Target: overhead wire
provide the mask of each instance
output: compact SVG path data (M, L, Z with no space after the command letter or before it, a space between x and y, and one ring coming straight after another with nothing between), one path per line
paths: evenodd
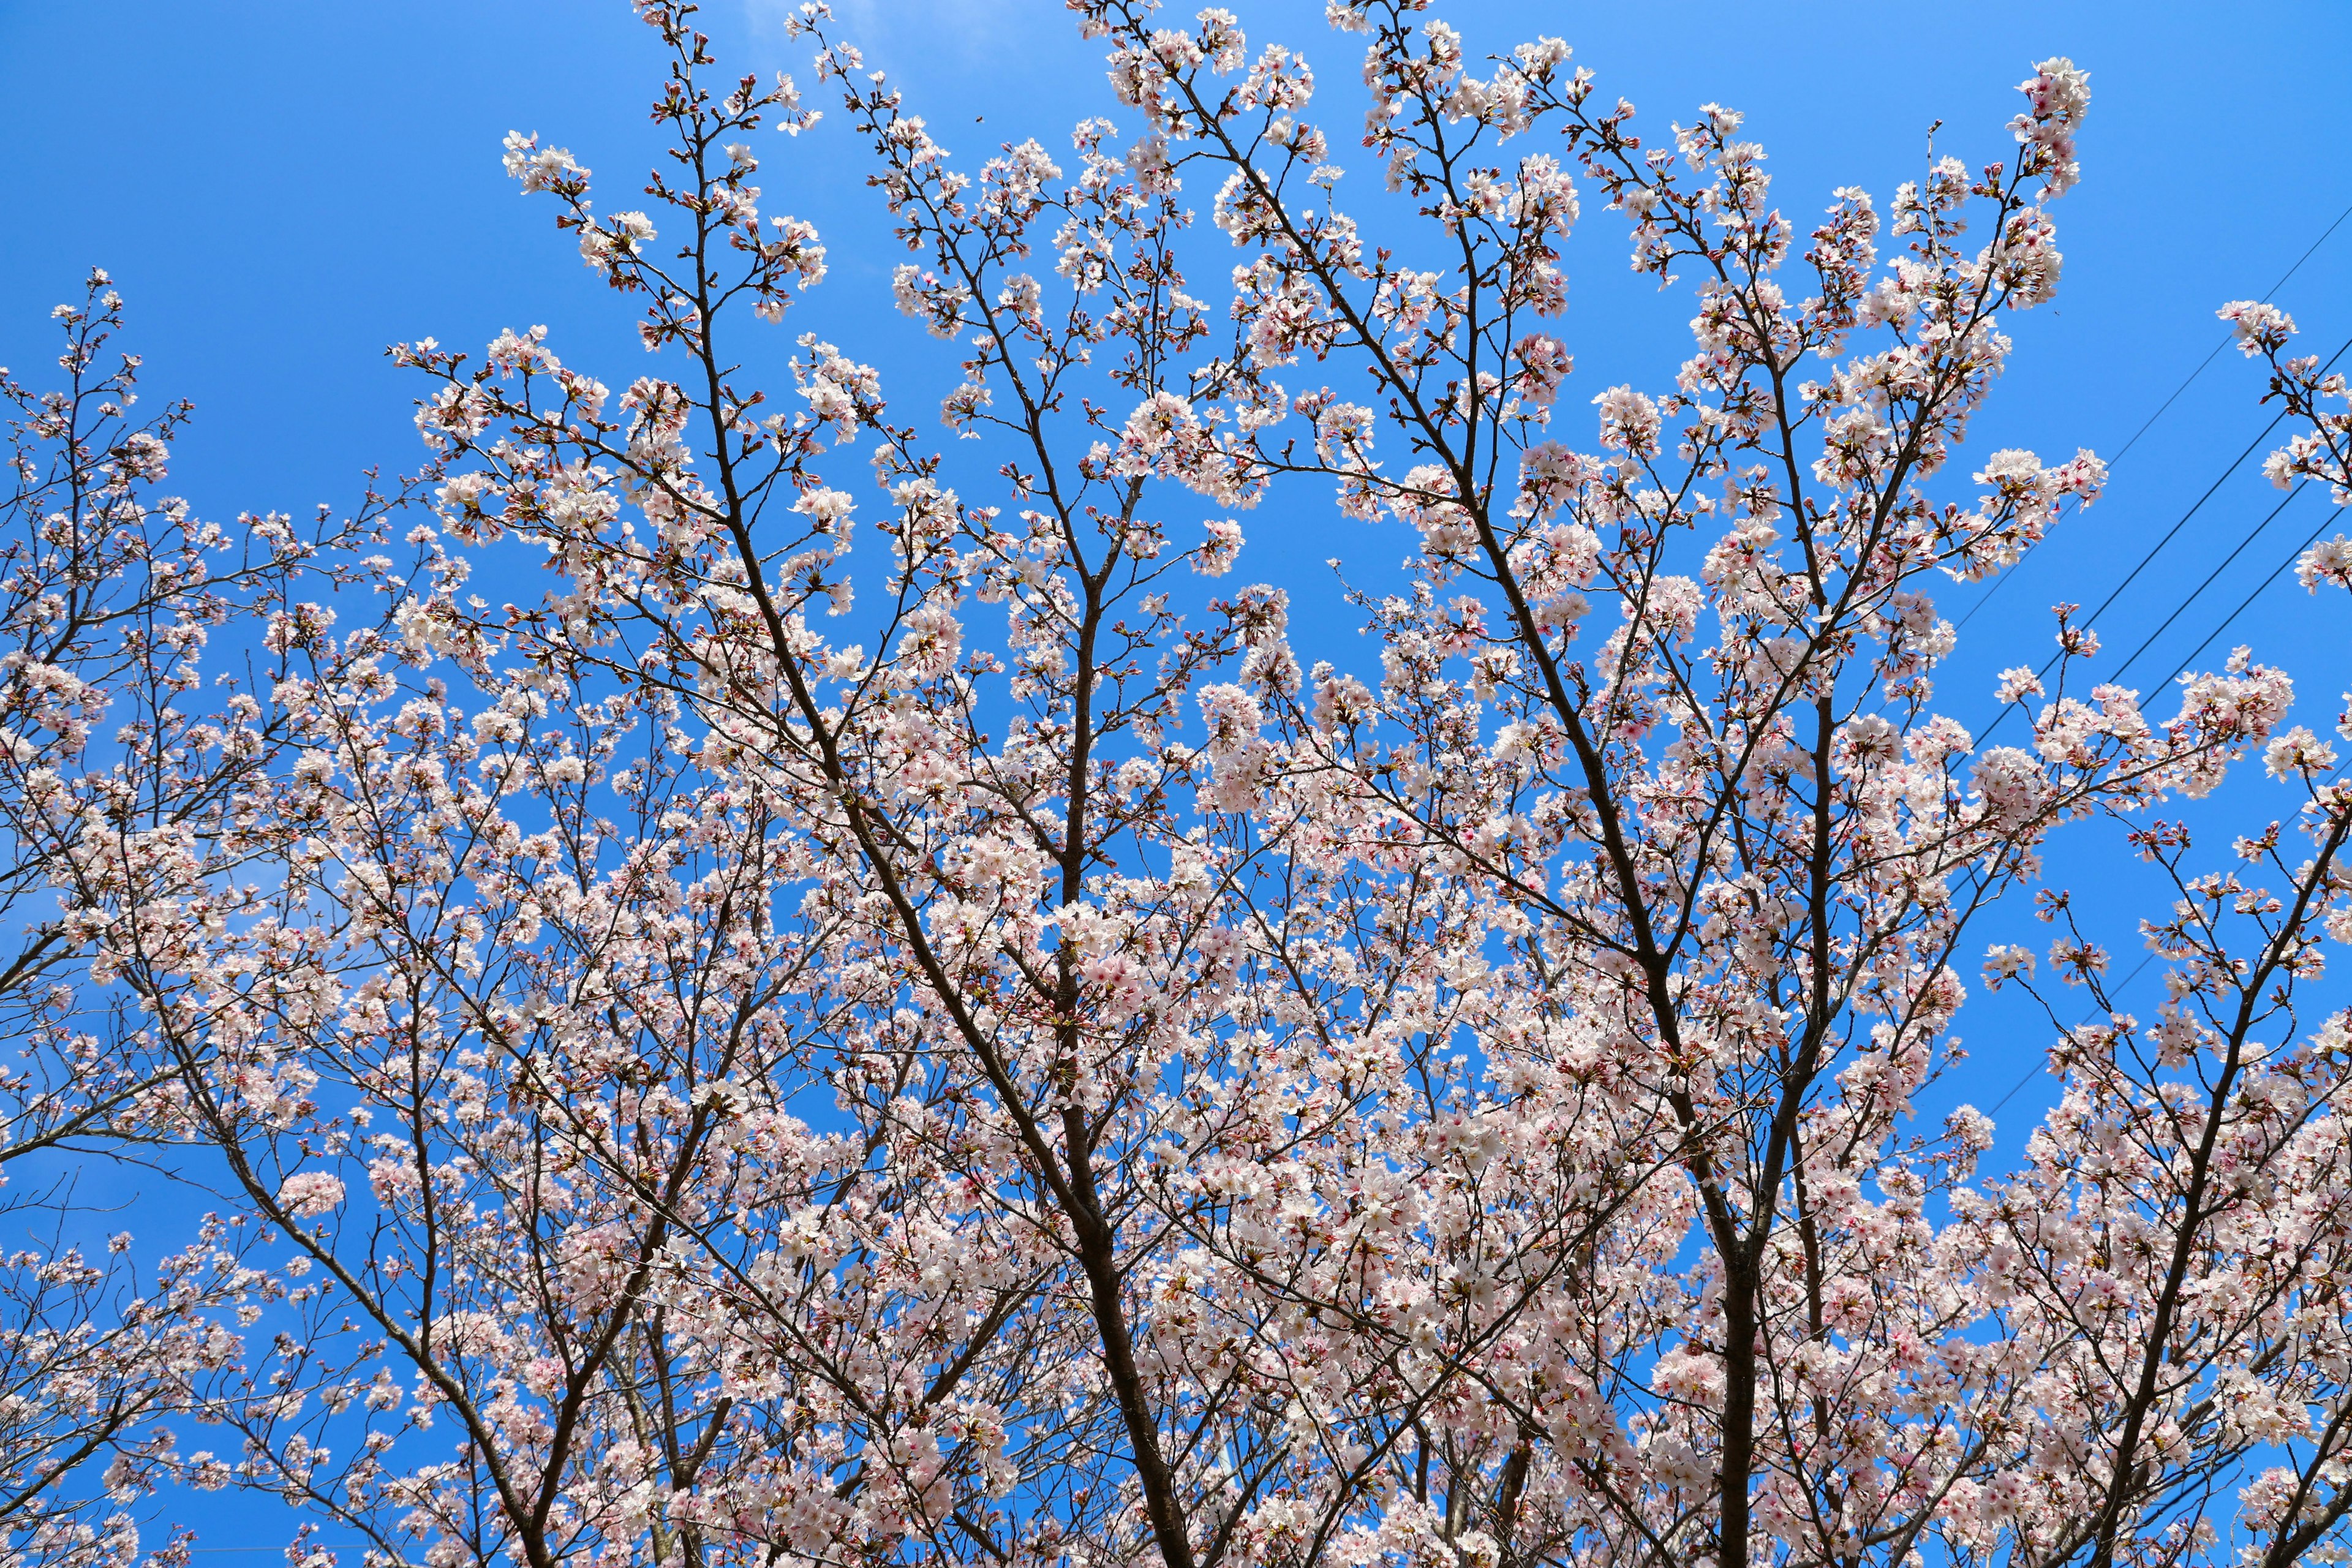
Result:
M2233 330L2225 333L2208 354L2173 390L2107 463L2108 468L2112 471L2173 404L2235 338ZM2261 298L2261 302L2268 302L2295 274L2300 268L2352 215L2352 205L2347 205ZM2002 573L1962 617L1957 629L1963 628L2016 574L2015 568L2033 547L2029 545L2009 570ZM2270 426L2250 445L2249 451L2265 438L2280 420L2274 418ZM2177 525L2156 548L2160 549L2179 529ZM2199 507L2213 492L2210 488L2206 496L2200 499ZM2242 463L2246 453L2242 453L2237 460ZM2221 479L2226 479L2231 469L2225 469ZM2217 480L2211 489L2218 489L2221 480ZM2190 516L2197 510L2192 507Z
M2206 637L2182 659L2162 684L2169 686L2279 578L2303 556L2336 519L2332 511L2278 563ZM2117 672L2117 679L2142 655L2197 595L2219 575L2220 567L2147 638ZM1987 1114L1995 1113L2044 1069L2046 1063L2032 1064L2005 1093L1988 1109ZM2278 515L2310 481L2298 484L2231 554L2231 560ZM2120 995L2151 963L2155 955L2149 952L2113 987L2112 994ZM2088 1014L2075 1027L2086 1026L2097 1015Z
M2190 651L2166 680L2168 685L2179 677L2198 657L2238 618L2278 577L2282 575L2318 542L2320 535L2337 521L2334 512L2324 515L2318 526L2279 563L2196 648Z
M2106 609L2202 508L2252 453L2262 446L2286 416L2283 410L2231 461L2200 496L2148 551L2126 576L2092 613L2090 619L2095 619ZM1962 618L1956 630L1965 626L1974 615L1990 602L2000 585L2012 579L2028 549L1995 581L1993 585Z
M2188 652L2188 657L2173 667L2173 673L2163 678L2166 687L2170 687L2193 663L2197 663L2197 656L2203 654L2209 647L2213 647L2213 639L2219 637L2237 622L2238 616L2244 616L2249 609L2253 609L2254 599L2260 599L2273 583L2277 583L2290 566L2294 566L2298 560L2303 560L2303 552L2319 542L2319 536L2326 532L2336 520L2336 512L2330 512L2319 521L2319 527L2312 530L2294 550L2290 550L2277 566L2273 566L2260 583L2256 583L2252 593L2237 602L2237 607L2222 617L2221 624L2206 634L2206 638ZM2180 614L2180 609L2187 609L2190 600L2204 591L2213 578L2221 575L2221 566L2216 566L2212 574L2198 585L2189 599L2184 599L2171 616L2166 616L2163 626L2159 626L2147 638L2147 642L2143 642L2124 663L2123 670L2116 670L2116 679L2121 679L2125 670L2131 667L2131 661L2149 649L2149 644L2155 644L2155 639L2164 634L2164 627L2172 624ZM2016 1098L2022 1089L2031 1084L2044 1067L2041 1062L2029 1068L2017 1082L2009 1086L2009 1092L1991 1104L1984 1112L1989 1116L2000 1110ZM2255 527L2240 547L2230 553L2230 560L2236 560L2240 550L2244 550L2244 546L2270 525L2271 519L2286 510L2286 503L2304 492L2305 484L2310 484L2310 479L2305 479L2302 484L2295 484L2295 488L2286 492L2286 498L2270 510L2270 517L2265 517L2261 527ZM2131 973L2115 983L2115 991L2111 994L2118 996L2127 990L2131 990L2131 983L2140 977L2140 973L2155 961L2156 954L2150 952L2131 966ZM2078 1029L2099 1016L2097 1013L2086 1013L2081 1022L2074 1026ZM2222 566L2227 566L2231 562L2222 562ZM2337 769L2339 773L2344 769Z
M2264 577L2196 647L2186 656L2162 684L2168 685L2181 674L2282 575L2298 561L2336 520L2332 511ZM2036 1063L2030 1066L2012 1086L1986 1110L1988 1115L1997 1112L2046 1068L2046 1063ZM2112 988L2111 994L2120 996L2157 956L2152 952L2143 956L2138 963ZM2305 488L2308 481L2297 485L2273 510L2263 524L2248 536L2249 542ZM2165 627L2160 627L2133 655L2117 673L2118 678L2153 642ZM2087 1026L2097 1016L2096 1012L2085 1016L2075 1027ZM2200 593L2219 573L2218 568L2196 592ZM2177 607L2173 616L2168 617L2164 626L2168 626L2180 612ZM2238 552L2232 551L2232 560Z
M2286 416L2283 410L2225 468L2093 612L2084 624L2093 622L2110 606ZM2166 617L2116 671L2118 680L2307 486L2299 482ZM2161 685L2170 685L2319 539L2334 519L2332 512L2273 569L2175 668ZM2109 461L2111 470L2233 340L2235 331L2228 332L2154 411ZM2352 215L2348 205L2261 299L2266 303ZM1996 1113L2046 1068L2046 1062L2036 1061L1988 1110L1987 1114ZM1961 628L2015 575L2014 563L1959 620ZM2149 952L2112 989L2110 995L2121 995L2157 956ZM2005 707L1984 733L1988 738L2018 705ZM2331 368L2352 346L2349 337L2323 368ZM2098 1014L2087 1014L2076 1027L2087 1026ZM2054 656L2039 672L2045 675L2056 661Z
M2236 334L2225 333L2205 358L2142 425L2110 460L2110 466L2120 461L2188 387L2231 342ZM2347 205L2260 300L2266 304L2338 227L2352 216L2352 205Z
M2263 535L2268 527L2304 489L2308 481L2298 482L2259 523L2246 532L2236 545L2139 645L2116 670L2111 679L2119 684L2137 661L2160 638L2239 556ZM2196 651L2200 653L2229 623L2226 619L2221 629L2218 627ZM2262 584L2264 588L2278 574L2274 571ZM2161 684L2170 685L2170 678Z
M2253 450L2263 445L2286 416L2283 410L2223 470L2216 479L2148 551L2108 595L2083 621L2084 626L2094 624L2153 561L2156 555L2179 532ZM1979 738L1987 739L1999 731L2021 704L2012 702L2004 706ZM2323 374L2352 349L2352 337L2347 337L2322 367ZM2046 677L2063 655L2053 653L2035 672L2037 677Z

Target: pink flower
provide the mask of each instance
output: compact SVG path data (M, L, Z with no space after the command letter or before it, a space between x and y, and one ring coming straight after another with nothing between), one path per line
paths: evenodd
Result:
M287 1213L297 1218L313 1218L328 1214L341 1205L345 1196L344 1184L338 1177L327 1172L303 1172L288 1177L278 1189L277 1201Z

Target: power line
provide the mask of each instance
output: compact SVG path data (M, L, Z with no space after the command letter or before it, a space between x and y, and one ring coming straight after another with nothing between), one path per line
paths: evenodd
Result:
M2320 524L2274 568L2204 640L2184 658L2165 684L2170 684L2278 578L2317 542L2319 538L2336 519L2333 512L2324 515ZM2296 488L2298 491L2304 487L2300 484ZM2292 500L2294 492L2287 498Z
M2172 404L2231 342L2235 335L2233 331L2225 334L2205 358L2143 424L2109 462L2111 467L2121 459ZM2267 303L2300 268L2352 214L2352 206L2347 206L2261 299Z
M2248 456L2266 442L2286 416L2282 410L2224 469L2216 479L2166 532L2086 618L2084 624L2092 624L2111 606L2154 559L2211 498ZM2352 339L2346 345L2352 348Z
M2108 467L2111 471L2172 405L2234 339L2235 332L2233 329L2225 333L2205 358L2174 389L2108 462ZM2352 205L2348 205L2321 233L2312 244L2261 298L2262 302L2268 302L2348 217L2352 219ZM1955 630L1964 627L2016 574L2016 568L2034 546L2029 545L2009 570L2002 573L1962 617ZM2259 445L2263 437L2258 437L2254 445ZM2278 422L2275 418L2271 428L2274 428ZM2225 470L2222 478L2226 479L2230 470ZM2270 432L2266 429L2263 434L2265 437ZM2217 479L2215 489L2221 482ZM2173 531L2179 531L2177 524ZM2244 454L2238 460L2242 461Z
M2312 547L2336 520L2332 511L2268 574L2206 637L2185 657L2162 684L2169 686L2282 575ZM2207 579L2131 657L2117 672L2117 679L2137 660L2198 595L2218 576L2221 567ZM2032 1065L1987 1111L1988 1116L1999 1110L2045 1069L2046 1062ZM2278 515L2310 481L2300 482L2230 556L2231 560ZM2114 988L2114 994L2120 995L2155 957L2151 952ZM2087 1014L2076 1027L2086 1026L2098 1014Z
M2117 680L2306 487L2300 481L2180 603L2116 671ZM2318 540L2334 520L2332 512L2237 605L2161 684L2169 686ZM2284 410L2234 460L2141 560L2084 624L2095 621L2124 591L2285 416ZM2224 336L2108 461L2112 469L2235 337L2234 330ZM2265 303L2352 214L2347 205L2262 298ZM1995 1114L2045 1069L2047 1059L2032 1064L1986 1112ZM2013 563L1958 622L1963 627L2015 574ZM2150 952L2112 989L2111 996L2119 997L2157 956ZM2018 705L2011 704L1998 715L1982 738L1988 738ZM2329 368L2352 346L2350 338L2328 360ZM2088 1013L2075 1027L2087 1026L2099 1014ZM2040 672L2046 675L2057 659L2053 657Z
M2309 481L2298 482L2254 528L2247 531L2223 560L2181 601L2165 619L2116 669L2112 679L2120 684L2127 671L2250 545L2262 536L2268 527L2303 490ZM2219 628L2196 650L2200 653L2219 632ZM2265 578L2263 586L2267 586L2271 578Z
M2246 458L2268 438L2286 416L2283 410L2255 437L2142 559L2092 615L2092 620L2105 610L2151 561L2194 516ZM1994 597L2000 587L2014 578L2030 545L1966 614L1955 630L1962 628Z
M2252 452L2264 442L2286 416L2283 410L2226 468L2214 482L2143 556L2121 582L2081 624L2093 625L2152 562L2154 558L2188 523ZM1979 740L1990 739L2021 704L2007 704L1987 727ZM2352 337L2347 337L2322 368L2323 374L2352 348ZM2053 652L2036 673L2045 678L2063 656Z

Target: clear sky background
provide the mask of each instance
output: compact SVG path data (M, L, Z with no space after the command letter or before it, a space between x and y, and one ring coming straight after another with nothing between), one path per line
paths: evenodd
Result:
M625 207L655 147L643 109L661 70L656 40L619 0L1 0L0 363L37 384L54 367L47 312L97 264L122 287L149 395L195 400L173 479L205 516L352 502L366 466L414 466L413 382L383 359L384 344L428 334L473 352L502 327L548 323L560 353L617 386L641 369L629 319L551 229L552 205L520 197L498 163L504 132L533 130L597 170L604 208ZM1540 32L1565 36L1604 94L1632 98L1650 135L1709 100L1741 109L1771 156L1776 198L1802 228L1839 184L1863 184L1882 201L1921 167L1927 138L1972 164L2005 155L2017 84L2043 56L2067 53L2093 75L2082 186L2055 207L2065 279L2056 305L2011 321L2019 350L1972 446L2116 454L2216 345L2218 304L2264 293L2352 204L2352 4L2067 4L1902 6L1843 0L1583 4L1469 0L1446 11L1481 56ZM2046 655L2052 602L2097 604L2263 427L2260 376L2233 353L2212 361L2118 465L2108 498L2037 552L1969 626L1942 683L1956 718L1983 730L1994 669ZM1075 119L1114 112L1096 46L1082 43L1057 0L845 0L839 29L893 75L961 160L1030 134L1061 150ZM833 274L771 341L775 384L794 331L812 327L878 366L901 411L935 409L953 358L889 307L890 243L862 152L836 112L807 137L763 142L763 209L817 222ZM2279 499L2244 463L2098 623L2115 658L2138 646L2232 550L2243 549L2129 674L2151 689L2325 521L2325 498L2308 492L2248 542ZM1688 347L1689 301L1630 276L1620 223L1591 199L1574 250L1569 331L1586 395L1620 381L1662 389ZM1328 555L1392 564L1402 538L1339 522L1298 495L1244 518L1251 540L1234 580L1290 583L1302 658L1370 662L1321 584ZM2205 657L2244 640L2298 674L2301 719L2323 730L2352 677L2352 613L2278 576ZM2324 355L2352 336L2352 221L2309 254L2277 296ZM1961 1026L1976 1056L1948 1096L1990 1106L2040 1057L2048 1031L2011 1008L1971 1006ZM1231 1L1254 39L1302 45L1328 96L1350 95L1362 43L1327 32L1316 4ZM706 16L726 63L790 70L825 105L774 0L712 0ZM2119 915L2139 884L2111 836L2079 837L2052 868ZM2007 1148L2048 1095L2034 1079L2002 1117ZM1336 143L1353 139L1353 107L1317 106ZM2283 810L2260 790L2232 790L2221 810ZM1228 264L1212 230L1197 244L1205 278ZM1982 590L1953 587L1946 613L1965 614ZM2123 928L2118 973L2139 957ZM250 1534L225 1522L207 1546Z

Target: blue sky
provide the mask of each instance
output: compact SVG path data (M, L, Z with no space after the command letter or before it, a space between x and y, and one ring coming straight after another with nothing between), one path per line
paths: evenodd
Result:
M105 6L0 0L0 96L10 120L0 171L0 363L37 381L55 351L46 311L99 264L124 289L150 395L193 397L198 418L180 446L174 481L205 516L354 501L364 467L415 464L410 380L383 359L385 343L429 334L475 351L500 328L547 322L562 354L620 385L641 357L628 322L551 227L551 207L520 198L498 164L504 132L534 130L598 170L612 208L653 152L642 108L660 71L655 40L619 0L400 0L393 5L111 0ZM2221 301L2263 293L2352 203L2352 161L2343 156L2352 5L1892 5L1831 0L1591 5L1474 0L1448 10L1479 54L1555 32L1655 130L1710 100L1739 108L1771 154L1777 199L1801 221L1848 183L1885 197L1935 144L1974 163L2004 154L2016 84L2042 56L2070 54L2093 78L2083 184L2056 208L2066 277L2057 305L2015 321L2019 352L1974 444L2116 453L2217 342ZM1994 669L2045 652L2051 602L2097 604L2267 422L2253 367L2230 353L2213 361L2119 465L2107 499L2054 537L1969 626L1945 684L1956 716L1981 730ZM1095 47L1080 42L1057 0L843 0L840 29L900 80L944 142L971 158L1027 134L1063 148L1073 120L1112 110ZM764 208L815 220L831 249L832 277L792 318L880 366L901 410L934 408L954 363L887 302L891 245L859 153L836 114L809 136L764 147ZM1687 347L1688 304L1630 276L1617 223L1590 201L1573 267L1570 336L1588 392L1622 381L1661 388ZM2099 624L2111 650L2134 648L2277 502L2249 462L2229 479ZM2352 678L2352 612L2277 580L2206 658L2242 639L2298 672L2304 719L2321 727ZM2307 493L2252 542L2132 672L2152 687L2323 520L2324 500ZM1255 513L1237 580L1319 581L1327 555L1391 561L1402 543L1297 508ZM2278 294L2323 353L2352 336L2352 221L2341 226ZM2047 1031L2011 1009L1984 1008L1963 1017L1977 1060L1952 1094L1989 1105L2040 1053ZM711 0L708 18L726 61L811 78L772 0ZM1328 89L1349 82L1360 45L1324 31L1319 4L1231 1L1255 38L1302 44ZM2112 837L2084 837L2052 865L2119 912L2135 882ZM1347 621L1302 589L1301 656L1351 660ZM2226 811L2280 810L2259 791L2232 791ZM2010 1143L2042 1091L2029 1085L2003 1128ZM1979 590L1953 589L1947 613L1965 613Z

